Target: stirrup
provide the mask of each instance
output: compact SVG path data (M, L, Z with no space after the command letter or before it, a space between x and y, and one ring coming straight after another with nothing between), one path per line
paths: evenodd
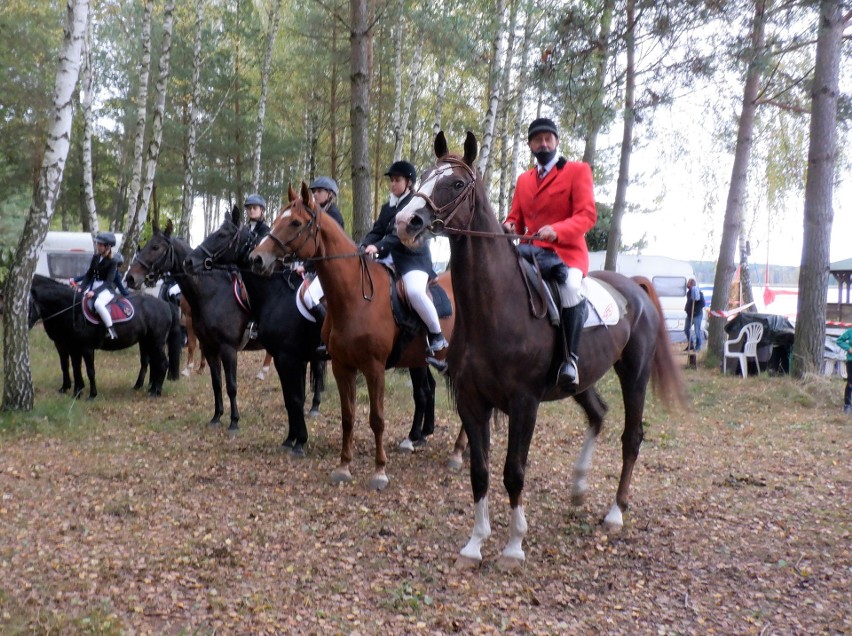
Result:
M557 377L557 385L560 390L568 392L576 391L579 384L579 374L576 360L572 355L569 360L563 363L560 368Z
M433 354L446 348L450 345L441 332L436 333L428 333L428 340L429 352Z
M117 335L114 329L115 328L111 326L107 328L107 338L111 340L115 340L117 339Z

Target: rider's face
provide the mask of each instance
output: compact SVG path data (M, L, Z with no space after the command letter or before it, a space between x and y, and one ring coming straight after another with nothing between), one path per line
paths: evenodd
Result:
M262 218L263 212L263 207L256 205L252 204L245 207L250 221L256 221Z
M532 153L534 154L541 151L549 152L557 148L559 142L558 137L551 132L545 131L535 135L532 139L529 140L528 145Z
M408 183L407 179L401 176L397 175L392 175L389 177L390 183L390 190L393 195L397 197L401 197L405 192L408 188Z

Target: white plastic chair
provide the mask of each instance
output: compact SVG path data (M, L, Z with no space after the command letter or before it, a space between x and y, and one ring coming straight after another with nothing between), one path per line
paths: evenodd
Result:
M746 324L742 327L736 339L729 339L724 343L723 374L726 374L726 362L727 358L738 358L741 373L743 378L747 377L747 362L748 358L753 358L757 366L759 373L759 365L757 355L757 346L762 337L763 331L763 325L756 322ZM743 341L745 339L742 350L731 350L732 345L737 345Z

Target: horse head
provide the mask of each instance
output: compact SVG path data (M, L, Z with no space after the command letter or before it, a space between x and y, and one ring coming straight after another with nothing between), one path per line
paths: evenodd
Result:
M474 191L478 182L474 162L478 153L478 143L472 131L467 133L462 157L450 154L443 130L435 136L434 147L437 160L434 166L425 172L420 181L420 186L411 200L396 216L396 226L399 237L405 245L416 246L433 236L455 228L469 228L472 220Z
M301 193L297 193L292 187L288 185L288 204L283 207L272 225L270 232L249 255L249 261L254 272L268 274L272 272L278 258L292 256L305 259L315 256L319 250L318 225L318 213L314 199L306 183L302 182Z
M239 263L245 259L248 253L255 245L256 237L250 230L249 226L242 223L240 206L234 205L230 215L226 215L220 228L205 238L203 242L188 255L183 263L184 271L190 274L212 269L217 265L230 265Z
M126 284L133 289L139 290L144 283L151 285L160 277L167 272L172 271L177 265L172 235L174 227L173 222L168 220L165 230L161 231L157 222L152 223L153 234L145 246L138 250L132 262L125 279Z

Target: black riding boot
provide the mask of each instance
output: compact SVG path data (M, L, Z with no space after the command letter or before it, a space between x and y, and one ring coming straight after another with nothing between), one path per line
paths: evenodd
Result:
M586 302L584 298L577 306L562 309L562 326L564 342L565 360L559 370L557 378L557 385L560 390L571 393L575 392L579 383L578 362L579 339L586 317Z
M315 320L317 324L321 329L327 312L325 306L321 303L318 304L308 310L311 315ZM316 352L319 358L326 360L330 359L325 343L322 343L317 347Z

